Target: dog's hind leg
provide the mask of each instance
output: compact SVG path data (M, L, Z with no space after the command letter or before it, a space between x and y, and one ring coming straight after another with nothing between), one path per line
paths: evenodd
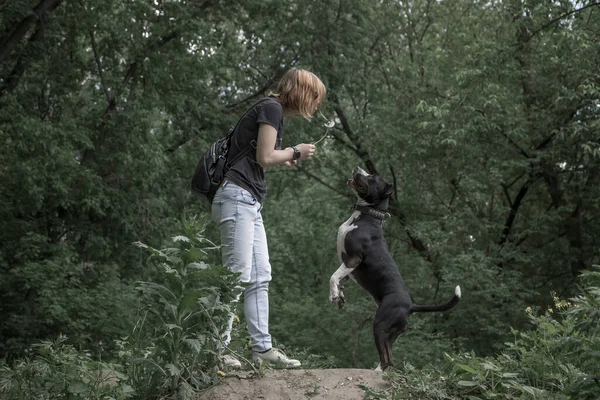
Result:
M391 326L386 342L387 347L386 348L388 352L388 357L390 361L390 365L388 366L393 366L392 357L392 347L394 343L400 334L406 331L407 327L407 313L403 313L397 317L395 323Z
M393 344L399 335L407 329L407 318L408 314L406 310L396 304L390 302L388 299L384 298L376 313L374 323L374 336L380 359L380 369L384 370L393 365L392 348Z
M378 369L384 370L393 365L391 354L391 347L389 343L391 326L394 321L389 315L394 311L389 302L384 299L379 306L376 313L373 325L373 331L375 343L378 351L380 362Z
M397 338L401 333L405 332L407 328L407 324L405 324L401 326L395 326L391 329L393 329L390 335L390 345L393 345Z
M390 352L388 351L387 340L387 333L383 331L374 331L374 335L376 347L378 351L379 355L380 363L376 370L381 370L383 371L391 365L393 364L390 358Z

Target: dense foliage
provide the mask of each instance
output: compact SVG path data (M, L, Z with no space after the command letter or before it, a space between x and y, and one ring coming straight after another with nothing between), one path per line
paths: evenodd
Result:
M193 398L196 392L213 384L217 378L218 359L224 350L221 338L232 309L232 302L241 289L237 282L238 276L221 266L212 266L206 263L208 252L218 248L203 236L197 221L191 220L184 223L184 234L173 237L171 246L160 250L139 242L135 244L150 254L148 268L155 270L155 280L137 282L135 288L139 299L133 326L126 336L115 341L119 351L111 356L111 362L103 362L102 343L95 358L88 352L78 351L61 336L55 341L46 341L33 346L34 353L0 370L0 397L26 399L44 399L67 398L72 399L109 398L124 399L128 398L147 399L173 393L183 399Z
M394 387L387 393L379 393L382 397L395 396L404 399L484 399L493 398L506 399L521 398L544 399L597 399L600 394L600 364L596 361L600 350L599 324L600 320L600 270L583 273L582 286L578 295L570 300L554 298L554 304L546 310L529 307L526 311L533 328L527 331L513 331L514 338L508 343L500 354L488 357L478 357L473 352L451 356L446 354L445 362L439 366L431 366L418 370L408 364L400 371L391 372L388 376Z
M160 249L181 230L180 220L192 215L207 216L208 206L190 195L189 181L200 152L229 128L244 109L267 92L289 65L309 68L321 77L329 90L321 113L337 123L329 130L321 117L285 121L284 145L321 140L314 158L296 168L278 167L268 171L269 195L263 210L274 272L271 287L271 328L276 342L332 360L340 367L372 367L377 361L370 330L375 304L357 285L348 284L346 307L341 311L327 302L329 277L338 265L335 241L338 226L348 217L352 200L344 184L356 164L393 182L396 190L385 229L388 243L415 302L445 302L456 283L463 287L463 302L449 313L412 316L408 332L395 343L395 360L419 367L444 362L444 354L473 354L512 372L522 367L506 366L494 355L505 350L513 328L526 335L533 318L522 311L528 307L553 308L552 292L562 299L576 294L576 278L599 262L600 173L600 4L595 1L547 0L410 0L265 1L183 0L124 1L0 0L0 339L0 358L18 369L34 343L38 351L55 354L74 368L89 361L118 363L123 338L139 327L138 281L161 283L164 277L132 242ZM244 328L231 346L247 352ZM217 230L210 223L202 235L218 244ZM209 252L204 263L219 266L219 252ZM183 367L174 375L191 382ZM460 363L479 371L477 365L460 358ZM162 346L147 337L143 346ZM540 315L532 331L544 324ZM152 329L162 329L155 318Z

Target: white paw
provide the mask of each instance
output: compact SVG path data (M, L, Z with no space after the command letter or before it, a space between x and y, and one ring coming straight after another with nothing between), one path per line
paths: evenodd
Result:
M330 291L329 300L331 303L336 303L339 299L339 287L336 285L332 283L330 287Z
M343 307L345 303L345 299L343 293L339 291L333 294L330 294L329 301L334 304L337 304L339 309L343 308Z

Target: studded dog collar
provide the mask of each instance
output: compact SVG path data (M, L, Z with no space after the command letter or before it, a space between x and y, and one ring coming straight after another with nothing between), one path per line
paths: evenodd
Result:
M358 205L356 205L352 208L362 213L367 214L382 221L386 218L390 216L390 214L384 211L370 207L366 206Z

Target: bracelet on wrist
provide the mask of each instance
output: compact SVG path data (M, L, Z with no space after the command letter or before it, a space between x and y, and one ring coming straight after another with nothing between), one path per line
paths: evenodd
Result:
M293 146L291 147L294 152L293 154L292 161L294 160L298 160L300 158L301 154L301 153L296 146Z

